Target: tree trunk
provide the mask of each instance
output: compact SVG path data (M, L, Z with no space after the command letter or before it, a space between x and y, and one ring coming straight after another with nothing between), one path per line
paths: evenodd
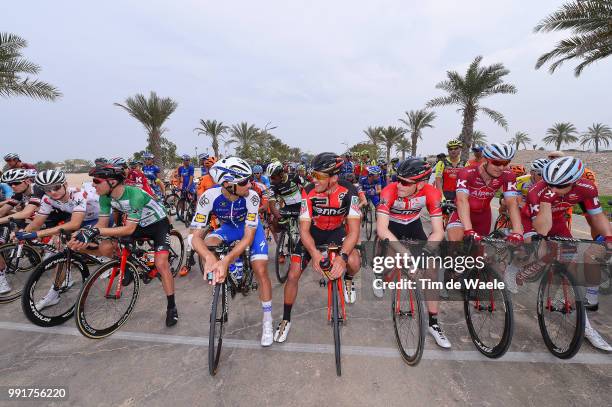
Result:
M402 161L405 160L405 152L407 151L403 150L402 151Z
M154 155L154 161L155 165L159 166L161 172L163 175L164 168L164 164L162 161L161 138L161 134L159 130L155 129L149 135L149 144L148 148L150 152Z
M214 156L218 158L219 156L219 149L218 136L216 135L211 135L212 141L212 147L214 152Z
M595 138L595 143L596 153L600 152L599 151L598 146L599 142L598 144L598 138Z
M461 139L463 143L461 154L461 160L466 162L469 158L470 147L472 143L473 128L476 112L476 110L473 104L468 104L464 110L463 123L461 135Z
M417 144L419 136L419 132L415 131L414 133L413 131L412 137L411 154L413 157L416 156Z
M561 140L560 137L557 141L556 146L556 150L559 151L561 150Z
M391 161L390 160L390 157L391 145L387 144L386 149L387 149L386 158L387 162Z

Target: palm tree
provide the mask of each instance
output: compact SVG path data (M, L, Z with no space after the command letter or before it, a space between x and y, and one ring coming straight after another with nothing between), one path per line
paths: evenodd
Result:
M396 145L403 137L405 133L405 129L398 127L389 126L381 130L380 135L379 142L385 145L386 149L386 159L388 163L390 160L390 154L392 147Z
M408 127L408 131L411 135L411 155L416 157L416 153L418 140L422 139L421 131L425 128L431 128L435 127L431 124L436 117L435 112L429 112L423 109L407 112L405 112L408 120L400 119L398 120L403 123Z
M215 120L206 120L200 119L200 123L201 127L193 129L198 132L196 133L199 135L203 134L209 136L212 140L212 148L214 152L215 157L219 157L219 140L223 141L222 134L228 130L227 126L223 125L223 122L218 122Z
M367 128L367 129L363 131L366 135L368 140L371 144L376 145L380 142L380 138L383 127L379 126L370 127Z
M509 144L515 144L517 150L518 150L520 145L523 145L523 147L527 148L527 143L529 143L533 140L529 137L527 133L518 131L514 137L509 140L508 141Z
M133 97L129 97L125 100L125 104L114 103L114 105L122 108L143 125L148 135L148 145L147 149L154 154L156 165L163 167L162 159L161 138L167 129L163 127L163 124L176 109L178 104L170 98L159 98L155 92L151 91L148 99L143 94L138 94Z
M599 152L600 145L608 147L612 139L612 131L610 127L601 123L597 123L590 127L588 129L581 137L581 145L586 145L593 144L595 147L595 153Z
M478 130L474 130L472 133L472 140L471 147L479 146L483 146L487 144L487 137L483 132Z
M507 130L507 121L501 113L480 105L481 100L486 97L498 94L513 94L517 92L515 85L503 83L503 77L510 73L501 63L481 67L482 56L478 56L470 65L464 77L455 71L447 71L447 80L437 83L436 88L446 91L448 95L432 99L426 104L427 108L450 105L458 105L460 110L463 114L463 120L461 138L464 144L461 156L461 160L467 160L470 146L472 142L471 137L475 120L480 112L484 113L496 123Z
M261 134L258 128L254 125L250 125L246 122L241 122L239 125L232 125L230 132L230 138L224 143L227 145L235 143L239 145L236 148L236 154L245 158L249 158L250 154L251 146L255 146L261 139Z
M582 60L574 71L575 76L579 76L585 67L612 54L612 45L611 41L612 35L612 0L574 0L565 4L544 19L534 28L534 32L547 32L563 30L571 30L575 35L557 42L555 48L539 57L535 67L538 69L548 62L552 62L548 72L552 73L567 60L576 59Z
M401 137L399 141L398 141L396 145L397 151L401 152L402 156L401 160L405 160L406 152L410 150L415 151L411 143L407 138L403 137ZM414 156L415 152L411 154Z
M564 144L569 144L578 141L578 137L575 135L577 131L574 125L568 122L563 123L555 123L552 128L547 129L547 136L542 139L545 144L556 144L556 150L560 150L563 143Z
M62 95L55 87L45 82L39 81L23 75L34 75L38 74L40 70L40 66L22 58L21 49L27 47L27 41L19 36L8 33L0 33L0 96L4 97L19 96L25 96L36 99L47 100L53 101Z

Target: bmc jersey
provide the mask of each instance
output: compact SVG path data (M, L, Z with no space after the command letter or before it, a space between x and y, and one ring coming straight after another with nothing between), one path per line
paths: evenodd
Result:
M100 196L99 200L100 210L99 218L110 216L111 207L120 212L127 215L127 220L133 222L137 222L140 227L145 227L167 218L165 211L152 197L140 188L129 186L124 186L124 191L121 197L117 199L113 198L109 195Z
M84 221L91 221L98 218L99 208L98 195L89 191L73 187L69 187L66 192L69 201L65 202L59 200L55 200L46 195L43 196L40 207L37 213L46 216L50 215L54 208L62 212L71 214L77 212L85 213Z
M326 191L319 193L315 190L314 184L307 185L302 191L302 199L299 220L311 220L314 226L322 230L333 230L342 226L345 218L360 218L361 214L359 207L359 202L356 189L352 184L341 179L330 191Z
M459 171L465 167L465 163L460 160L454 165L449 160L445 159L440 161L436 164L435 171L435 178L442 178L442 187L443 191L456 191L457 178Z
M381 183L380 178L370 181L367 176L360 178L359 183L362 189L366 196L373 196L377 195L376 188L376 186L381 186Z
M258 225L258 212L260 199L257 193L250 189L248 196L239 198L233 201L230 200L223 195L221 187L217 186L205 191L198 201L196 212L190 226L192 228L201 229L206 227L211 214L215 215L218 220L223 224L228 224L237 227L245 225L255 229Z
M516 190L516 176L512 171L508 170L503 171L499 177L491 179L487 185L478 171L480 167L475 166L473 167L467 167L463 168L458 171L456 189L457 193L462 192L469 195L468 200L471 213L485 212L490 212L490 202L500 188L502 189L504 197L518 196L521 193Z
M287 175L285 176L286 178L277 185L271 185L271 195L270 200L274 200L280 197L285 203L285 205L292 205L299 204L302 199L302 195L300 191L300 188L304 181L301 177L296 174L291 176Z
M396 182L390 184L381 191L380 203L377 209L377 213L388 216L390 221L404 224L408 224L415 221L420 218L421 210L426 207L431 217L438 217L442 215L441 206L441 192L430 184L426 184L413 195L405 197L398 197L398 183Z

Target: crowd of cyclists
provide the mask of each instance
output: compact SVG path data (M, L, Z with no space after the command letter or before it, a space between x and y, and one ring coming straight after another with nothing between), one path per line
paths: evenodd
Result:
M453 139L447 143L448 154L440 154L434 164L421 157L395 158L388 163L384 158L372 159L368 152L337 154L329 152L320 153L309 162L292 163L275 159L268 163L251 163L234 156L218 159L207 154L199 154L199 178L189 155L182 155L182 165L172 170L167 184L151 153L143 154L144 161L98 158L90 172L91 180L79 186L69 185L63 171L54 169L37 172L33 165L22 162L18 154L10 153L4 156L7 168L1 175L0 204L0 244L11 240L30 241L57 236L61 230L73 233L68 245L71 250L111 259L117 251L117 239L122 237L145 238L153 241L155 266L159 273L167 303L166 326L174 326L179 320L174 282L168 261L169 235L172 225L166 197L174 192L196 207L193 216L182 220L190 225L189 241L192 253L179 275L188 275L194 253L204 262L203 277L212 285L223 282L230 272L239 272L238 261L247 252L258 283L262 314L261 346L285 342L290 332L292 308L296 301L300 277L308 264L328 279L342 278L345 301L350 304L357 300L354 278L363 266L359 249L362 208L375 207L377 239L393 243L411 240L425 241L424 253L437 253L440 242L476 241L490 234L494 226L491 203L501 191L499 212L505 216L505 238L509 244L519 246L537 236L571 237L571 210L576 203L583 209L594 240L602 242L603 254L596 250L587 254L596 257L606 256L612 244L612 227L599 202L596 178L580 159L555 152L531 162L528 169L512 163L516 152L512 145L494 143L472 149L473 156L467 163L461 160L462 141ZM279 263L290 262L288 276L284 284L282 317L274 329L272 311L272 284L268 273L269 243L276 240L288 217L298 218L300 240L288 259L281 253ZM532 274L544 267L545 257L518 266L514 265L503 271L507 289L513 292ZM440 303L428 300L429 332L440 347L450 348L451 344L438 320ZM36 305L40 310L60 303L60 288L71 287L69 275L64 281L55 283ZM320 262L326 255L316 248L326 244L337 244L342 248L329 271L321 269ZM586 319L585 337L598 349L612 351L611 347ZM586 290L587 310L597 312L599 279L594 278ZM14 290L5 275L6 259L0 256L0 296ZM234 244L230 252L220 260L211 248L221 243ZM422 220L422 208L429 212L430 232L426 233ZM126 275L121 283L128 287L136 276ZM443 206L457 208L445 219ZM17 230L11 230L9 222L16 222Z

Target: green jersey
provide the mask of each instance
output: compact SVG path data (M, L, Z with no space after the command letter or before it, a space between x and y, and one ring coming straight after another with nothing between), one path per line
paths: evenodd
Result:
M120 212L127 214L127 221L137 222L140 227L146 227L167 217L163 207L158 204L152 197L140 188L131 186L125 186L124 191L121 197L117 199L111 197L110 195L100 196L99 200L100 210L99 217L110 217L111 207Z

